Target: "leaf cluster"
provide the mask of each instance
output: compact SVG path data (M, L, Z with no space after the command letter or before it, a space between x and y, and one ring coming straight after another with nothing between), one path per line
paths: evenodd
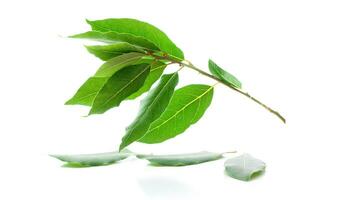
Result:
M122 101L135 99L146 93L140 103L140 108L137 116L134 120L126 129L119 150L123 149L134 142L149 143L159 143L174 137L182 133L201 118L211 103L213 96L214 86L202 84L193 84L184 86L180 88L176 88L179 81L179 70L170 74L164 74L165 68L171 64L180 64L183 68L184 56L182 50L175 45L166 34L151 24L133 19L105 19L93 21L87 20L87 23L91 26L91 30L87 32L70 36L72 38L87 39L102 42L102 45L86 46L87 51L104 61L97 71L82 84L73 97L66 102L67 105L84 105L90 107L89 115L102 114L111 109L120 105ZM215 79L235 88L242 88L239 80L209 59L209 69Z

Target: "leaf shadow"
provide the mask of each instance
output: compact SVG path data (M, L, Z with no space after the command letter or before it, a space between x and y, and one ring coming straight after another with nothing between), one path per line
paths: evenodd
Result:
M90 168L97 167L108 166L116 163L118 162L106 163L108 164L92 165L86 165L79 163L75 163L69 162L71 163L66 163L62 165L61 166L61 167L66 168Z

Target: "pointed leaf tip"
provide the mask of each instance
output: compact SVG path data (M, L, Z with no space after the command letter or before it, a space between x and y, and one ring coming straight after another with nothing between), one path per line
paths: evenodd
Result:
M226 71L220 67L213 61L210 58L208 62L209 70L212 74L226 83L234 87L241 89L242 85L240 81L233 75Z

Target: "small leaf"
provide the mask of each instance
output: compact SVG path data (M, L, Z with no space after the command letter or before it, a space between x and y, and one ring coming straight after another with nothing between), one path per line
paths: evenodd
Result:
M107 45L101 45L89 46L85 46L89 52L102 60L106 61L112 58L116 57L125 53L136 52L144 53L144 51L137 47L128 43L124 42L120 42L118 43Z
M133 35L143 37L157 46L161 50L169 54L177 57L183 59L184 57L183 53L168 37L168 36L156 27L148 23L133 19L118 18L120 19L108 19L92 21L87 20L87 23L89 23L94 31L106 32L111 31L119 33L124 33Z
M242 86L240 81L234 76L221 68L214 62L210 59L209 60L209 70L213 75L231 85L232 86L237 88L241 88Z
M108 165L124 159L132 155L130 152L123 151L125 152L109 152L105 153L89 154L68 155L50 155L53 157L65 162L67 162L66 166L77 167L84 167L97 166Z
M93 40L101 42L109 43L126 42L137 46L146 48L154 50L159 50L159 48L149 41L143 37L137 36L131 34L114 32L111 31L107 32L94 31L90 31L88 32L87 32L70 36L70 38L82 39L86 39Z
M139 142L148 143L159 143L176 136L177 135L184 132L189 126L197 122L203 115L206 110L210 104L213 96L213 87L206 85L189 85L179 89L175 91L173 97L164 113L155 121L151 124L149 129L143 138L140 139Z
M228 159L225 163L225 169L227 174L232 177L236 179L244 181L248 181L252 179L255 176L260 174L264 172L266 166L264 162L255 158L248 154L244 154L234 158Z
M163 72L167 64L160 62L153 62L151 65L150 72L143 85L139 90L128 97L127 99L134 99L141 95L142 94L150 90L151 86L159 79Z
M111 59L106 62L99 68L94 76L97 77L109 77L113 75L116 72L127 66L135 64L139 64L139 62L145 54L135 52L131 52L131 53L122 54L122 55L115 57Z
M114 107L119 106L120 103L129 96L141 88L145 80L148 75L151 67L147 64L140 64L136 65L130 66L120 70L111 77L107 81L100 90L95 98L90 111L89 114L101 114Z
M148 93L148 94L141 102L140 106L140 110L136 118L126 129L126 135L122 138L122 142L120 146L120 150L134 142L143 137L152 122L156 120L165 110L173 94L175 88L178 82L178 73L176 72L171 74L165 75L162 76L160 81L158 85Z
M65 103L65 105L79 105L92 106L92 104L96 96L99 91L103 86L108 79L108 77L91 77L80 87L74 96Z
M216 160L223 158L222 154L204 151L201 152L185 154L181 154L161 155L137 155L138 158L148 160L152 165L165 166L180 166L193 165Z

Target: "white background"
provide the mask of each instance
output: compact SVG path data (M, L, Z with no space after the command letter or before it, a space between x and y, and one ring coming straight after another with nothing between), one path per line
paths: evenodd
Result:
M271 0L257 1L129 1L76 1L2 0L0 4L0 107L0 189L0 199L167 199L345 199L345 123L346 11L345 1L294 0L286 1ZM162 144L153 145L133 144L131 150L140 152L167 153L193 152L202 150L247 152L267 162L267 171L265 175L251 182L243 182L224 176L223 160L194 166L176 168L152 167L142 160L129 159L116 165L103 167L76 169L59 167L63 164L47 155L56 153L91 153L113 151L119 144L125 128L135 116L139 106L139 101L127 101L103 115L82 118L89 111L86 107L64 106L64 103L87 78L92 75L101 63L98 59L87 53L83 46L85 41L66 39L64 36L89 30L83 19L123 18L135 18L152 23L167 33L174 42L184 50L187 59L206 70L209 56L221 66L236 75L243 83L245 89L272 107L280 111L288 120L285 126L276 117L246 98L222 86L217 86L212 104L202 119L183 134ZM180 86L190 83L214 83L188 69L184 69L181 74Z

